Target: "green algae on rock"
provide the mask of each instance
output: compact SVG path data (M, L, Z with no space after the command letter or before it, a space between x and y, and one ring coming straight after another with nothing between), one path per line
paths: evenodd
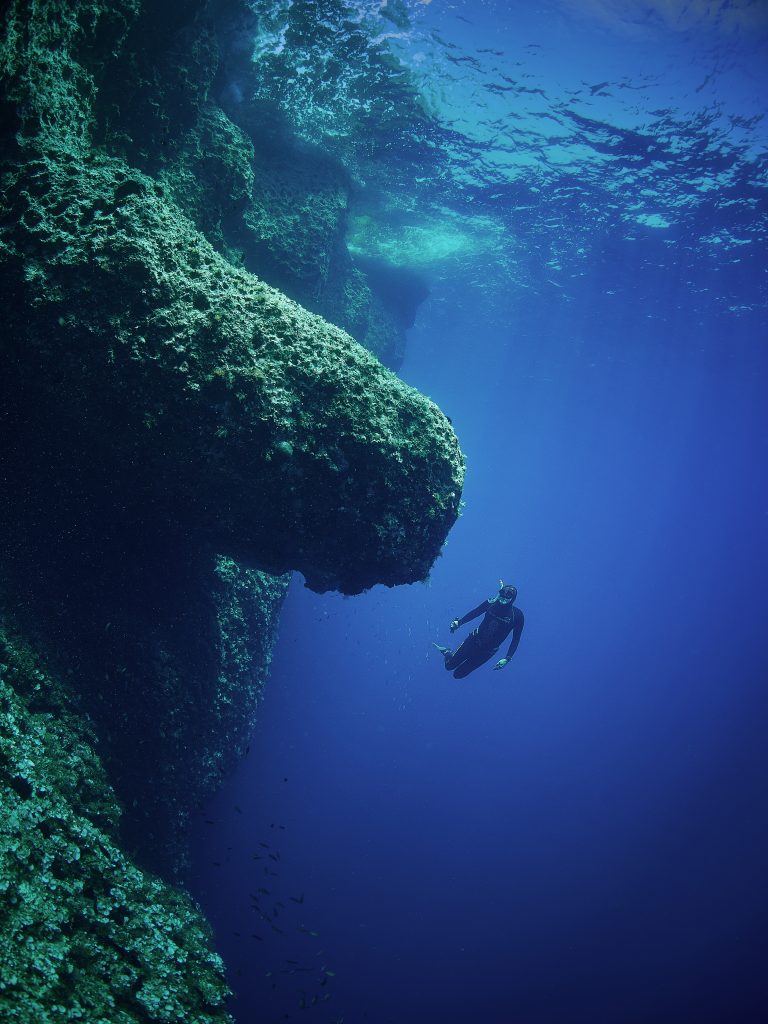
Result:
M393 585L425 578L457 513L464 467L451 427L435 405L399 381L347 335L222 258L178 208L166 185L90 144L107 58L88 49L89 32L97 30L110 40L112 61L136 34L141 7L126 0L107 16L95 2L76 16L67 5L51 0L35 5L26 34L18 29L25 16L15 3L0 53L7 97L14 103L18 128L15 141L3 145L3 186L7 202L0 226L0 272L12 317L2 355L8 400L14 409L45 407L60 420L54 452L44 452L54 475L81 475L79 460L109 477L118 503L149 492L158 518L174 517L214 550L274 573L298 568L312 588L356 593L378 583ZM46 118L45 91L63 97L60 121ZM51 44L58 25L59 46L49 65L42 55ZM159 17L154 5L147 5L148 30ZM209 111L207 123L219 132L221 117ZM233 146L243 152L242 138L233 127ZM191 99L183 116L194 125ZM187 14L199 13L203 5L190 3ZM246 200L248 174L239 171Z
M268 669L277 615L287 582L259 571L298 568L315 589L357 590L425 578L457 514L463 467L455 436L438 407L403 384L322 312L395 364L402 332L352 263L343 240L349 193L332 166L317 184L305 171L286 177L286 200L269 221L264 148L211 98L219 54L212 8L205 0L17 1L4 5L0 46L0 278L5 302L0 351L0 533L0 599L67 687L35 666L33 654L3 640L0 691L0 883L11 896L0 902L0 998L7 1019L25 1024L70 1020L114 1022L225 1022L225 986L202 919L187 898L141 871L136 860L173 872L179 861L179 834L190 808L215 787L242 753ZM279 268L292 295L313 304L311 313L249 272ZM295 197L303 197L305 221L290 213ZM59 690L77 695L76 709L58 701ZM125 802L119 840L115 791Z
M311 587L356 592L379 582L391 584L424 578L456 515L463 467L455 437L439 409L388 373L343 331L296 305L235 263L282 270L286 287L395 363L402 331L374 297L364 273L352 266L344 242L349 183L333 160L318 164L280 139L280 161L259 135L259 146L210 99L219 56L211 7L202 0L166 5L138 0L19 3L5 5L0 57L2 93L0 263L7 317L0 347L0 417L3 427L0 576L38 640L62 672L76 672L83 705L97 724L111 781L128 805L124 835L144 838L143 857L159 867L158 854L178 837L190 805L213 788L243 750L267 670L278 609L287 584L253 569L301 569ZM140 736L149 783L126 748L132 725ZM186 590L170 594L162 583L170 567Z
M212 950L210 930L191 899L136 867L119 848L115 834L120 812L81 718L46 710L46 697L58 687L21 646L0 632L0 1004L3 1021L19 1024L60 1024L66 1020L109 1024L172 1024L193 1021L203 1024L226 1024L231 1020L223 1006L228 993L220 959Z
M392 585L425 579L458 512L463 466L453 430L437 406L397 379L349 336L221 258L167 198L157 183L118 160L94 156L87 162L41 158L19 165L5 177L7 208L0 225L4 281L11 301L6 379L18 402L43 404L78 433L78 457L112 475L116 493L137 494L162 479L179 515L217 550L271 572L299 569L312 589L357 593L377 583Z

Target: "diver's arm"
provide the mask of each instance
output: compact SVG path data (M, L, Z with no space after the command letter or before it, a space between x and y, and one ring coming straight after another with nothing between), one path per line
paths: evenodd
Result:
M522 612L519 608L515 608L512 639L509 646L505 659L505 661L509 661L514 654L518 646L521 636L524 624L524 616Z
M487 598L480 606L465 614L462 618L458 620L458 625L460 626L465 624L484 613L488 610L489 604Z
M498 661L494 666L494 670L499 670L504 668L512 657L516 650L519 642L524 624L524 616L520 609L515 608L514 612L513 629L513 635L506 656Z

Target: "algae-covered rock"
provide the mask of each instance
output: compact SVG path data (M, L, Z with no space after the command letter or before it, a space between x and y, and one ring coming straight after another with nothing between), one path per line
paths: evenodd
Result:
M0 1017L9 1024L57 1024L74 1021L114 1024L194 1022L224 1024L230 1019L223 1006L228 993L220 959L212 950L210 930L193 902L186 896L142 871L121 852L114 834L120 813L86 729L75 715L44 710L47 696L58 688L26 651L0 632Z
M356 593L379 582L391 585L424 579L458 513L463 464L450 423L433 403L402 383L350 337L220 257L166 197L157 182L113 159L93 157L87 162L42 156L5 175L7 205L0 227L3 278L9 298L9 338L2 351L10 403L44 405L58 422L55 450L44 454L56 474L82 461L110 476L115 495L126 502L149 490L157 493L157 514L181 518L212 548L274 573L298 568L313 589Z
M237 242L240 233L243 214L250 208L254 189L253 144L237 126L213 103L206 102L202 107L193 128L180 139L171 160L166 163L157 177L167 185L171 198L219 251L225 251Z
M314 184L307 164L280 183L267 184L264 144L226 116L211 96L221 54L207 0L82 0L14 0L4 5L0 50L0 275L4 304L0 352L0 608L46 654L51 673L38 668L30 651L3 641L0 693L0 886L0 978L4 1021L224 1021L224 986L201 919L186 898L139 870L137 859L173 872L186 815L226 775L244 749L267 673L286 577L264 574L299 568L314 589L360 590L425 578L457 514L463 467L455 435L437 406L398 380L323 312L395 363L403 326L351 262L343 240L349 189L329 163ZM286 289L314 305L311 313L248 270L270 273L282 265ZM125 809L118 840L116 792Z
M327 286L329 272L345 251L344 242L350 183L340 166L318 152L299 151L273 144L259 151L254 167L255 185L252 199L243 218L252 240L249 256L257 273L260 267L271 266L277 287L296 290L294 297L307 304L319 301Z
M88 146L98 92L110 57L137 34L138 0L103 11L95 2L75 15L67 4L40 1L24 25L26 5L14 4L0 53L7 97L16 105L17 142L5 142L2 183L6 200L0 230L0 268L9 316L7 340L0 353L9 408L23 424L25 408L46 407L55 426L53 444L40 452L53 477L70 476L61 489L79 488L85 465L109 478L117 504L134 503L139 493L151 502L155 521L174 517L214 550L270 571L301 570L311 587L355 593L378 582L391 585L425 578L457 513L463 469L454 433L436 406L400 382L348 336L223 259L178 208L166 188L155 179ZM36 423L18 437L19 446L40 447ZM57 121L47 119L46 94L56 95ZM167 21L151 4L146 30ZM58 45L48 64L44 60L58 33ZM97 32L100 50L88 47Z
M123 831L151 863L168 862L190 806L213 788L244 748L266 673L285 581L255 570L300 568L312 586L353 592L371 585L424 578L456 513L462 469L455 437L437 407L398 381L342 331L297 305L232 262L254 264L262 241L265 267L284 266L286 284L384 355L400 335L342 245L349 185L337 165L285 148L275 166L285 177L267 180L271 149L255 144L209 97L219 55L204 0L168 5L125 0L113 2L7 4L0 45L2 91L0 269L5 305L0 351L0 473L0 581L15 612L62 672L75 672L84 705L98 727L111 780L128 807ZM141 762L130 746L139 736Z

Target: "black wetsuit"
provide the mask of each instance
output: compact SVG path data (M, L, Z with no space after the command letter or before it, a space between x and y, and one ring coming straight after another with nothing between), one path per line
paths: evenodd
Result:
M483 614L483 620L460 645L454 653L445 656L445 668L453 672L454 678L463 678L487 661L495 654L511 631L513 635L506 656L507 660L512 657L519 643L524 623L523 612L511 602L503 603L497 599L493 598L486 601L465 615L459 621L460 626Z

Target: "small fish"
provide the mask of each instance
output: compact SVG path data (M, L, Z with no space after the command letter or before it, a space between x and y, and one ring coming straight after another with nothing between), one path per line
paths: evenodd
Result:
M296 897L290 896L289 899L294 902L299 904L303 904L304 902L304 895L303 893L299 896L301 897Z
M269 849L270 845L269 843L261 841L259 844L262 848Z
M263 895L267 895L271 892L270 891L269 889L263 887L259 887L258 889L257 887L257 892Z
M269 853L268 856L270 859L276 862L279 860L279 856L277 854L273 853Z
M263 941L262 937L256 933L251 933L251 938L255 939L259 941Z
M272 924L271 926L273 931L278 933L283 934L283 930L276 926L276 925Z
M235 809L237 813L241 814L243 813L241 807L238 805L234 805L234 809Z

